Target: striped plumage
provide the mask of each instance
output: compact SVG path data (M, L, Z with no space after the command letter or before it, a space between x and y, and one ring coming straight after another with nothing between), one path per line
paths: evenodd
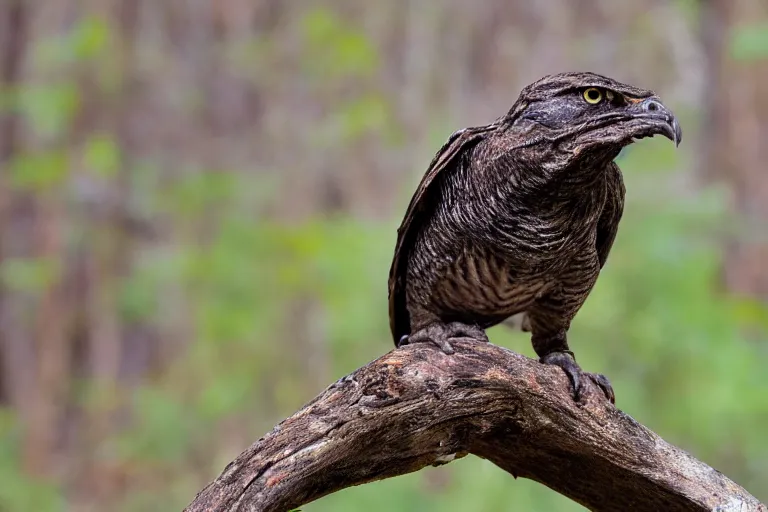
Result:
M613 243L623 209L624 189L620 170L613 161L622 148L637 138L661 133L678 142L681 134L676 119L652 93L592 73L566 73L545 78L525 88L509 112L490 125L457 131L435 157L411 201L400 229L389 281L390 321L394 342L432 341L451 353L450 339L465 336L484 338L482 330L524 312L534 348L543 362L562 366L573 383L578 398L581 372L568 348L566 334L572 320L593 287ZM605 377L596 378L612 400L613 393Z

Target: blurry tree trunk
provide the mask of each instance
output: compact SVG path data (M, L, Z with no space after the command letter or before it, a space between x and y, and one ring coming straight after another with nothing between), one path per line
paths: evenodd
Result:
M25 361L29 361L31 352L25 347L8 293L2 281L0 281L0 359L0 404L8 402L22 410L25 401L22 395L28 390L31 379L29 373L25 371ZM27 40L27 9L23 0L11 0L0 5L0 97L8 97L15 94L21 77L21 70L26 52ZM8 220L12 207L12 197L9 191L8 167L17 151L19 143L19 115L5 105L0 112L0 269L9 253L6 242L8 233Z
M25 469L33 474L47 474L52 468L50 457L56 441L56 418L61 405L61 379L67 373L66 360L61 351L65 336L59 304L59 279L55 276L38 297L24 297L20 290L9 290L0 284L0 343L4 393L18 407L25 430L22 448L22 456ZM18 113L14 110L3 112L0 124L0 232L0 262L5 269L9 257L18 257L31 249L42 263L62 263L59 258L61 241L58 224L62 217L57 201L51 193L35 197L26 193L10 194L9 167L20 148L22 137ZM15 96L22 81L22 70L26 55L28 31L32 13L28 2L12 0L3 5L2 74L3 91ZM26 324L29 317L26 310L31 306L35 310L34 327L30 330ZM25 243L32 239L31 248Z
M23 0L11 0L2 6L0 25L2 37L0 44L2 51L0 75L4 95L12 93L19 80L26 47L26 33L27 19L25 6ZM0 163L6 165L12 157L18 142L18 116L6 107L0 114ZM1 188L0 192L7 193L6 188ZM5 172L0 177L5 179Z
M92 380L89 406L83 419L85 438L80 440L81 446L90 456L79 458L84 464L79 483L93 506L108 500L115 489L102 460L97 455L98 449L115 430L115 420L120 404L120 372L124 357L130 348L126 346L126 328L123 324L119 302L123 279L130 274L133 252L139 242L132 237L130 205L131 187L128 155L132 154L130 131L133 84L135 80L135 42L142 0L91 0L87 11L98 15L116 36L109 55L116 75L114 90L106 90L93 79L92 64L87 67L89 99L83 121L83 139L93 136L109 138L119 150L120 157L103 189L104 198L82 206L83 224L88 226L92 241L84 252L85 294L82 313L87 322L87 374Z
M32 227L26 235L30 240L28 248L22 255L42 266L36 270L45 276L41 288L34 290L34 304L27 331L34 348L35 360L31 368L24 369L34 374L34 381L31 385L29 404L30 413L24 420L24 433L22 453L24 467L30 474L45 477L52 477L60 472L64 457L57 457L62 451L62 426L65 414L70 404L72 351L73 341L71 333L74 303L67 299L67 282L70 272L67 255L67 228L69 224L66 205L66 196L55 183L44 183L19 196L29 195L29 208L21 222L27 222ZM68 154L68 149L75 137L74 130L63 130L55 135L39 136L34 132L37 128L32 125L25 150L32 152ZM61 84L61 76L42 74L33 78L43 84ZM30 24L33 17L30 11Z
M723 275L725 285L729 291L768 300L768 175L765 170L768 158L768 99L761 85L768 83L768 59L754 60L737 60L732 55L732 39L738 30L768 16L768 3L754 0L703 0L701 4L701 35L707 62L707 90L704 96L705 120L703 128L700 165L706 180L725 182L730 188L732 213L744 229L730 233L725 243Z
M42 292L35 316L35 343L38 365L32 416L27 423L24 450L26 467L30 473L40 475L51 475L56 468L53 459L60 430L63 411L68 403L71 353L68 319L71 308L63 293L62 281L66 270L63 234L63 205L55 192L48 190L36 194L36 257L51 268L51 279Z

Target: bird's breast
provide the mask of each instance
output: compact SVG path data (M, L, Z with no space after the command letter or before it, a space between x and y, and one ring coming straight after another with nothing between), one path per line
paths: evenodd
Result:
M465 208L443 206L419 237L410 256L406 285L410 311L431 311L444 320L458 320L485 326L493 325L516 313L524 311L561 284L563 279L593 281L597 261L595 240L598 213L590 200L580 205L542 205L536 208L517 208L506 210L494 203L495 208L478 208L476 204Z
M517 312L524 310L541 297L554 285L554 279L542 272L533 272L529 262L523 263L502 253L495 252L491 247L466 247L448 266L443 277L434 289L434 299L441 309L456 314L456 319L462 320L462 312L471 312L473 323L492 325Z

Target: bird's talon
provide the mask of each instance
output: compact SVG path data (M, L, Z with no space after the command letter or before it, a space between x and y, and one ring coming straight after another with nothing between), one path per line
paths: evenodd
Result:
M615 404L615 393L610 382L606 376L601 374L597 374L589 373L588 375L603 392L608 399L612 404Z
M575 357L571 351L555 351L544 356L539 360L545 364L550 364L558 366L565 372L572 386L574 399L578 402L582 401L584 388L584 377L589 378L602 390L606 397L611 403L615 403L615 394L611 385L607 378L603 375L584 372L575 361Z
M445 340L432 340L435 345L437 345L440 350L447 355L451 355L455 353L455 351L449 342Z
M458 322L454 322L449 324L435 323L428 326L410 335L406 335L400 338L398 347L408 344L412 344L422 342L429 342L436 346L445 354L450 355L455 353L452 343L458 341L489 342L484 330L477 326L468 325Z
M447 325L447 336L450 338L455 340L462 339L469 341L484 342L489 342L487 335L483 329L478 326L465 324L458 322L454 322Z

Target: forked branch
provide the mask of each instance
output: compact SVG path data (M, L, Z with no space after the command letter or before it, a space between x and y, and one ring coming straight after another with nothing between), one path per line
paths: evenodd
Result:
M595 511L637 510L766 512L766 506L722 474L675 447L606 402L603 393L591 383L583 403L573 402L566 378L559 368L547 366L492 344L458 342L455 355L448 356L423 343L394 350L336 382L293 416L288 418L230 463L219 477L199 493L186 512L286 511L346 487L416 471L426 466L445 463L470 453L488 459L514 476L533 479Z

